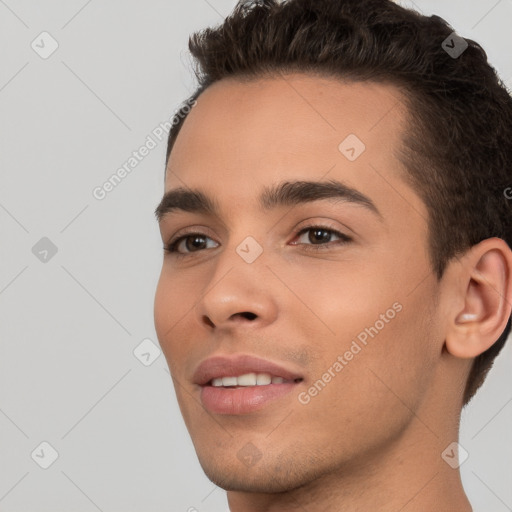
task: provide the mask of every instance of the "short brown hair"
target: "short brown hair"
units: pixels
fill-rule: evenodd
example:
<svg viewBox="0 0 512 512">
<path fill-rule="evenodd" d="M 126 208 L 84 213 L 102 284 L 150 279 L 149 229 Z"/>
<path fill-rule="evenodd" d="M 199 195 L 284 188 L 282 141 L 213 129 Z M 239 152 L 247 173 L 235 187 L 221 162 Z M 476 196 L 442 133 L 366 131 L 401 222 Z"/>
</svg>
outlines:
<svg viewBox="0 0 512 512">
<path fill-rule="evenodd" d="M 455 30 L 439 16 L 425 16 L 386 0 L 241 0 L 227 19 L 219 27 L 205 29 L 190 36 L 189 48 L 197 64 L 195 74 L 200 86 L 176 114 L 168 140 L 166 162 L 193 101 L 210 85 L 224 78 L 256 79 L 265 76 L 276 76 L 285 71 L 321 74 L 346 80 L 382 82 L 396 85 L 405 95 L 409 117 L 399 156 L 408 171 L 406 179 L 426 204 L 429 214 L 429 243 L 431 264 L 440 280 L 449 261 L 485 238 L 499 237 L 512 247 L 512 207 L 504 192 L 512 183 L 512 98 L 479 44 L 469 39 L 458 39 L 468 46 L 459 56 L 450 55 L 442 45 Z M 474 360 L 463 397 L 463 405 L 467 404 L 482 384 L 496 357 L 504 345 L 511 328 L 511 318 L 498 341 Z M 448 39 L 450 47 L 455 41 Z"/>
</svg>

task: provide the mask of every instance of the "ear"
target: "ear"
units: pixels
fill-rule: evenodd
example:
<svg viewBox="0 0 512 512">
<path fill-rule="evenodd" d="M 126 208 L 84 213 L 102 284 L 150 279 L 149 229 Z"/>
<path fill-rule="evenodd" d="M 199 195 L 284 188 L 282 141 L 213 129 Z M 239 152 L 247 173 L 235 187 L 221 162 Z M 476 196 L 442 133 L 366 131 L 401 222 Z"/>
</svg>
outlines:
<svg viewBox="0 0 512 512">
<path fill-rule="evenodd" d="M 512 251 L 503 239 L 491 238 L 482 241 L 471 248 L 463 257 L 457 260 L 456 296 L 449 314 L 445 345 L 447 350 L 453 355 L 460 358 L 473 358 L 484 352 L 494 344 L 504 331 L 512 310 Z"/>
</svg>

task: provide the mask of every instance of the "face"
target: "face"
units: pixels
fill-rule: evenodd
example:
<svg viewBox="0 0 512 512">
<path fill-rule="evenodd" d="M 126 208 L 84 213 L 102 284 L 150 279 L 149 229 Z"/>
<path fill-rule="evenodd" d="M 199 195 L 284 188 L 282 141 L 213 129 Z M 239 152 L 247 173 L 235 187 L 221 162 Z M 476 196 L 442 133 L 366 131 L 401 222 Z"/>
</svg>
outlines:
<svg viewBox="0 0 512 512">
<path fill-rule="evenodd" d="M 212 210 L 198 208 L 199 200 L 184 202 L 184 195 L 162 203 L 160 227 L 163 243 L 172 250 L 165 253 L 155 300 L 155 326 L 172 375 L 179 405 L 204 471 L 211 480 L 225 489 L 271 492 L 293 489 L 323 475 L 369 463 L 406 429 L 432 383 L 432 368 L 439 354 L 441 337 L 433 311 L 438 286 L 428 257 L 426 207 L 403 178 L 404 169 L 396 155 L 404 125 L 404 109 L 397 88 L 381 84 L 349 83 L 296 73 L 244 83 L 230 79 L 213 84 L 202 95 L 184 123 L 167 165 L 165 191 L 199 191 L 210 199 Z M 320 182 L 303 188 L 295 182 Z"/>
</svg>

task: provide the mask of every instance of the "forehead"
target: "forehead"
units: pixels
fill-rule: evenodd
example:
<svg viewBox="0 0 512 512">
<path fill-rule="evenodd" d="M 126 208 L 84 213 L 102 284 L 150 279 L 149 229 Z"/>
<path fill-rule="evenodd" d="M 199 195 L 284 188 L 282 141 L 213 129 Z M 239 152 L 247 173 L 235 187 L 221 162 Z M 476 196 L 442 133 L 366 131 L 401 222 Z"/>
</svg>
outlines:
<svg viewBox="0 0 512 512">
<path fill-rule="evenodd" d="M 271 78 L 263 78 L 246 81 L 224 79 L 212 85 L 203 92 L 185 121 L 169 158 L 166 179 L 166 190 L 181 187 L 200 188 L 221 200 L 232 201 L 246 207 L 258 196 L 262 186 L 287 180 L 337 179 L 372 196 L 381 196 L 377 201 L 388 202 L 392 200 L 388 190 L 382 195 L 378 189 L 389 188 L 391 182 L 402 188 L 406 184 L 399 178 L 404 170 L 396 155 L 405 125 L 406 111 L 404 98 L 398 88 L 391 85 L 366 82 L 348 82 L 329 77 L 290 73 Z"/>
</svg>

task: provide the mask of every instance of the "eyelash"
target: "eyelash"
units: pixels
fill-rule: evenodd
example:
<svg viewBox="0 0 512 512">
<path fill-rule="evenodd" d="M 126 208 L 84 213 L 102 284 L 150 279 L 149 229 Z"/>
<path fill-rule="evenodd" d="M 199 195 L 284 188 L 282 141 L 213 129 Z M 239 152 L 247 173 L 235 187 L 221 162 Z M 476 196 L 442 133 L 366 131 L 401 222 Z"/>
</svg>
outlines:
<svg viewBox="0 0 512 512">
<path fill-rule="evenodd" d="M 181 242 L 186 239 L 193 236 L 198 236 L 206 238 L 211 238 L 201 233 L 191 232 L 180 236 L 171 241 L 170 243 L 164 246 L 164 252 L 172 254 L 176 257 L 185 257 L 193 254 L 197 252 L 202 252 L 201 250 L 183 253 L 178 252 L 176 249 Z M 303 234 L 313 230 L 319 230 L 328 232 L 340 238 L 337 242 L 342 245 L 352 241 L 352 238 L 328 226 L 312 225 L 303 228 L 295 234 L 295 238 L 299 237 Z M 324 244 L 311 244 L 297 243 L 293 245 L 303 245 L 305 250 L 319 251 L 329 249 L 333 245 L 329 242 Z"/>
</svg>

